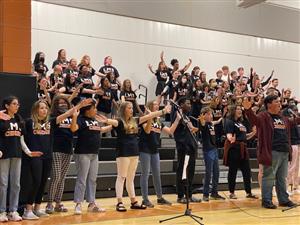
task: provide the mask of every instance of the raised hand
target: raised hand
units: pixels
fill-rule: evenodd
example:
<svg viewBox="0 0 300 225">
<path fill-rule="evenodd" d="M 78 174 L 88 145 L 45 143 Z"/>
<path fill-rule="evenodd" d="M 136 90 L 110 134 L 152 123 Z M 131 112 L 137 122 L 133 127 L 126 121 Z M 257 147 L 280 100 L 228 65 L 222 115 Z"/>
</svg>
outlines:
<svg viewBox="0 0 300 225">
<path fill-rule="evenodd" d="M 98 113 L 95 117 L 95 119 L 99 122 L 103 123 L 107 123 L 108 119 L 106 116 L 99 114 Z"/>
<path fill-rule="evenodd" d="M 85 107 L 89 105 L 92 105 L 90 104 L 94 101 L 93 100 L 92 98 L 90 98 L 82 100 L 79 104 L 80 104 L 80 108 Z"/>
<path fill-rule="evenodd" d="M 245 99 L 244 97 L 242 104 L 245 110 L 246 109 L 250 109 L 252 105 L 252 102 L 246 97 Z"/>
<path fill-rule="evenodd" d="M 78 117 L 80 113 L 80 111 L 79 110 L 75 110 L 73 114 L 73 117 Z"/>
<path fill-rule="evenodd" d="M 10 120 L 11 118 L 7 113 L 6 115 L 5 110 L 1 110 L 3 111 L 0 111 L 0 119 L 5 120 Z"/>
<path fill-rule="evenodd" d="M 164 114 L 169 113 L 171 113 L 172 108 L 170 104 L 167 104 L 164 108 L 163 110 Z"/>
<path fill-rule="evenodd" d="M 204 125 L 205 123 L 205 115 L 203 113 L 199 115 L 198 120 L 200 121 L 201 125 Z"/>
</svg>

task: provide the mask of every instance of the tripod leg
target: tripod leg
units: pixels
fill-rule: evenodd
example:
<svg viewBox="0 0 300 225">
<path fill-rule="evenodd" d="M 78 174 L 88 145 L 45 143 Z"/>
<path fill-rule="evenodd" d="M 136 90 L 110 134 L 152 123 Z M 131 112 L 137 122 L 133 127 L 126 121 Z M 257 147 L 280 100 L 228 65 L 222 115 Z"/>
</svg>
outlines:
<svg viewBox="0 0 300 225">
<path fill-rule="evenodd" d="M 194 217 L 192 214 L 190 217 L 199 224 L 201 225 L 205 225 L 203 224 L 195 218 Z"/>
<path fill-rule="evenodd" d="M 197 218 L 201 220 L 203 220 L 203 217 L 200 217 L 192 214 L 191 216 Z"/>
<path fill-rule="evenodd" d="M 159 221 L 160 223 L 171 220 L 185 216 L 186 215 L 180 215 L 178 216 L 177 216 L 169 218 L 162 220 Z"/>
</svg>

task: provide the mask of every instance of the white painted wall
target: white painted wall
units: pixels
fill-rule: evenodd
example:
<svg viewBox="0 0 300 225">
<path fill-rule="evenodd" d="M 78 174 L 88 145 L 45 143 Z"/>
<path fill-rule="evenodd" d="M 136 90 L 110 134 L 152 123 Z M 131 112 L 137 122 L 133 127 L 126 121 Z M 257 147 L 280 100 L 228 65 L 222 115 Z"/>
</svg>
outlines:
<svg viewBox="0 0 300 225">
<path fill-rule="evenodd" d="M 156 81 L 155 77 L 148 71 L 146 64 L 150 63 L 157 67 L 160 52 L 164 49 L 166 61 L 170 62 L 171 58 L 177 58 L 182 66 L 191 58 L 193 59 L 192 67 L 197 65 L 208 74 L 208 77 L 215 77 L 215 72 L 224 65 L 228 65 L 233 70 L 240 66 L 244 66 L 247 72 L 252 65 L 259 74 L 269 74 L 274 68 L 276 77 L 280 79 L 280 86 L 293 88 L 295 95 L 300 96 L 299 84 L 300 64 L 300 44 L 292 43 L 260 38 L 181 26 L 113 15 L 32 1 L 32 60 L 37 51 L 43 51 L 46 55 L 46 62 L 49 67 L 57 56 L 57 51 L 61 48 L 66 49 L 68 58 L 76 58 L 79 62 L 83 54 L 91 55 L 93 67 L 98 70 L 103 63 L 103 58 L 108 55 L 113 56 L 113 63 L 120 71 L 121 79 L 128 78 L 132 79 L 135 87 L 141 83 L 147 86 L 150 90 L 150 98 L 153 98 Z"/>
</svg>

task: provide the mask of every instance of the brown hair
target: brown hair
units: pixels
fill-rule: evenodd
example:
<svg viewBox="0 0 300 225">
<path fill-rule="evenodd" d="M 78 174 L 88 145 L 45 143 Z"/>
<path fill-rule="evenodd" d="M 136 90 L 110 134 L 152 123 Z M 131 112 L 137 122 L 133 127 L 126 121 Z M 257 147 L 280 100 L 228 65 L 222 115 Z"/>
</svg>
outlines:
<svg viewBox="0 0 300 225">
<path fill-rule="evenodd" d="M 48 122 L 49 114 L 49 108 L 48 103 L 44 100 L 39 100 L 37 101 L 36 101 L 33 105 L 31 109 L 31 118 L 33 122 L 34 126 L 34 129 L 40 129 L 42 124 Z M 44 120 L 39 120 L 38 115 L 38 111 L 40 107 L 41 104 L 45 104 L 48 111 L 47 114 L 46 118 L 42 119 Z"/>
<path fill-rule="evenodd" d="M 132 103 L 127 101 L 123 102 L 122 102 L 119 109 L 119 116 L 120 118 L 123 123 L 125 131 L 127 131 L 131 129 L 133 129 L 137 134 L 138 130 L 138 125 L 136 121 L 133 117 L 129 118 L 128 122 L 127 120 L 126 122 L 125 111 L 127 107 L 127 106 L 132 105 Z"/>
<path fill-rule="evenodd" d="M 63 99 L 66 103 L 68 107 L 69 110 L 71 108 L 71 104 L 66 96 L 62 95 L 57 95 L 53 98 L 51 108 L 50 112 L 51 110 L 51 116 L 57 116 L 61 114 L 59 111 L 59 100 Z"/>
</svg>

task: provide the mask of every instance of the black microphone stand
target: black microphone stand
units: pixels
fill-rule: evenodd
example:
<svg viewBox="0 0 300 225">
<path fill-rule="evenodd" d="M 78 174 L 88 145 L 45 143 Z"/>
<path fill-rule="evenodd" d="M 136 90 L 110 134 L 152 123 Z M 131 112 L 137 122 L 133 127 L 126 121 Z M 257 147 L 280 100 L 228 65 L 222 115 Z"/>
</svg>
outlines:
<svg viewBox="0 0 300 225">
<path fill-rule="evenodd" d="M 189 207 L 189 188 L 188 190 L 189 184 L 187 177 L 184 181 L 186 190 L 185 197 L 186 195 L 186 208 L 184 214 L 168 218 L 163 220 L 159 220 L 160 223 L 171 220 L 179 218 L 186 216 L 188 216 L 194 220 L 196 222 L 201 225 L 205 225 L 198 220 L 203 220 L 203 218 L 192 214 L 191 210 Z M 179 109 L 180 108 L 177 104 L 172 101 L 170 101 L 173 106 L 173 110 L 174 108 L 175 112 L 178 112 L 182 119 L 182 122 L 185 128 L 186 129 L 187 129 L 190 135 L 191 135 L 194 142 L 195 146 L 199 147 L 199 141 L 198 143 L 197 139 L 188 126 L 188 121 L 186 121 L 183 114 Z M 182 172 L 186 174 L 186 171 L 184 171 Z"/>
</svg>

